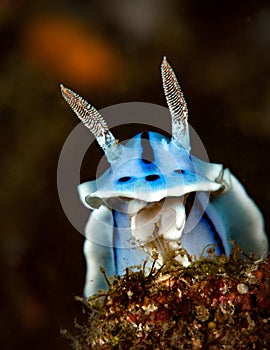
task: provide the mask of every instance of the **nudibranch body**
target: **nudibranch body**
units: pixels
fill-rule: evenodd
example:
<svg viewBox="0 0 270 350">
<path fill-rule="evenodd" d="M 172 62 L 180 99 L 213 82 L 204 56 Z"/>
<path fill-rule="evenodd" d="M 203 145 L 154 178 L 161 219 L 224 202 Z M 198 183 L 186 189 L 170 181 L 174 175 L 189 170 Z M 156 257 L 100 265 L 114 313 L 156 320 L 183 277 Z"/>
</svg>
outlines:
<svg viewBox="0 0 270 350">
<path fill-rule="evenodd" d="M 182 246 L 188 252 L 189 257 L 179 255 L 178 259 L 185 265 L 190 263 L 190 256 L 198 259 L 206 252 L 205 248 L 210 245 L 215 247 L 215 253 L 229 256 L 231 249 L 230 240 L 237 242 L 247 254 L 252 253 L 259 257 L 265 256 L 268 251 L 268 242 L 261 213 L 241 184 L 230 171 L 219 164 L 205 162 L 190 154 L 190 144 L 187 106 L 175 74 L 165 57 L 161 66 L 164 92 L 172 119 L 172 135 L 171 139 L 152 131 L 146 131 L 135 136 L 124 145 L 117 142 L 100 113 L 77 94 L 61 85 L 63 96 L 77 115 L 93 134 L 104 151 L 110 166 L 106 172 L 95 180 L 84 183 L 79 186 L 79 192 L 82 202 L 92 211 L 85 229 L 85 237 L 84 252 L 87 265 L 85 296 L 90 296 L 98 290 L 107 288 L 106 282 L 99 270 L 100 265 L 104 268 L 107 275 L 123 275 L 127 267 L 140 266 L 148 259 L 149 267 L 154 252 L 158 252 L 160 264 L 168 251 L 179 250 Z"/>
</svg>

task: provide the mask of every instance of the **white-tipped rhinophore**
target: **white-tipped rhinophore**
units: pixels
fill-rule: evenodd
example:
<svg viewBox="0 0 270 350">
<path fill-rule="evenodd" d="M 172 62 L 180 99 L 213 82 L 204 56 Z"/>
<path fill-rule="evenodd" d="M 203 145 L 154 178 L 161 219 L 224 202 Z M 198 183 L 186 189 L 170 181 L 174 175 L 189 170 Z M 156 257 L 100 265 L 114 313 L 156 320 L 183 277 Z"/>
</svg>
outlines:
<svg viewBox="0 0 270 350">
<path fill-rule="evenodd" d="M 78 94 L 67 88 L 61 84 L 60 86 L 63 97 L 70 106 L 73 111 L 88 129 L 92 132 L 95 137 L 97 141 L 104 151 L 107 157 L 109 162 L 110 162 L 119 156 L 120 149 L 117 145 L 117 142 L 113 135 L 110 131 L 106 122 L 98 111 L 85 100 Z"/>
<path fill-rule="evenodd" d="M 168 107 L 170 111 L 172 119 L 172 134 L 173 138 L 189 152 L 190 150 L 190 143 L 188 123 L 188 108 L 176 76 L 173 70 L 165 57 L 164 56 L 161 66 L 161 73 L 164 91 Z"/>
</svg>

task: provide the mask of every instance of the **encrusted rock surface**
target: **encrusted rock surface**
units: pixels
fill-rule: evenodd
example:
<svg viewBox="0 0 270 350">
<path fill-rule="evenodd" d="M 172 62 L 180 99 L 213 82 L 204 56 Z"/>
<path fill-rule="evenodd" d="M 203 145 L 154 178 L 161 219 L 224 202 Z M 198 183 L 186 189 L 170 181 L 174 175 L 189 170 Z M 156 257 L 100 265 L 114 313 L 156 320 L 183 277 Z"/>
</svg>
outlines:
<svg viewBox="0 0 270 350">
<path fill-rule="evenodd" d="M 76 328 L 75 335 L 62 331 L 72 342 L 73 349 L 77 350 L 96 349 L 207 349 L 211 350 L 230 349 L 269 349 L 270 335 L 270 258 L 263 260 L 256 260 L 249 258 L 243 259 L 237 246 L 230 258 L 213 256 L 193 263 L 188 267 L 183 267 L 172 257 L 160 268 L 153 267 L 151 272 L 147 274 L 142 271 L 134 272 L 128 269 L 123 279 L 117 278 L 110 282 L 109 291 L 103 291 L 87 300 L 79 298 L 83 303 L 84 314 L 85 320 L 75 324 Z"/>
</svg>

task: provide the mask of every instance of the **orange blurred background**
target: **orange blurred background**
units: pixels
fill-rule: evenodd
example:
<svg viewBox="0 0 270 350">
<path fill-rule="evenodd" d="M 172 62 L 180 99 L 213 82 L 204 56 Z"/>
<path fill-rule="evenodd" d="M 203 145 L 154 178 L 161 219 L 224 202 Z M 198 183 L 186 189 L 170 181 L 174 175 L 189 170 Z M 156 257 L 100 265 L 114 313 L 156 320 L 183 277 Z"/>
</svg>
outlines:
<svg viewBox="0 0 270 350">
<path fill-rule="evenodd" d="M 115 84 L 119 84 L 124 68 L 124 63 L 118 56 L 117 51 L 110 42 L 96 32 L 94 28 L 88 28 L 80 23 L 79 19 L 51 15 L 43 16 L 40 15 L 28 24 L 23 37 L 23 42 L 24 52 L 27 60 L 56 79 L 69 83 L 79 89 L 87 88 L 95 90 L 107 89 L 111 88 Z"/>
</svg>

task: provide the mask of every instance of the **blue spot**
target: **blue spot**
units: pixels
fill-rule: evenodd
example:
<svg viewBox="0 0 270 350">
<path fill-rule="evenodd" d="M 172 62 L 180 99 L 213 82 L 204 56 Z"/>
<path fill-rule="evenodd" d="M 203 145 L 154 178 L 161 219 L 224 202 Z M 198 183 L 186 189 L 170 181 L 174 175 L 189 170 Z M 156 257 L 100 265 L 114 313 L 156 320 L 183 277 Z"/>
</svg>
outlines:
<svg viewBox="0 0 270 350">
<path fill-rule="evenodd" d="M 124 176 L 126 177 L 122 177 L 118 179 L 118 182 L 123 183 L 127 182 L 131 180 L 131 177 L 129 176 Z"/>
<path fill-rule="evenodd" d="M 178 169 L 176 170 L 173 171 L 180 174 L 184 174 L 185 172 L 185 171 L 181 169 Z"/>
<path fill-rule="evenodd" d="M 154 175 L 149 175 L 145 177 L 146 181 L 155 181 L 161 178 L 160 177 L 160 176 L 156 174 L 152 174 Z"/>
</svg>

